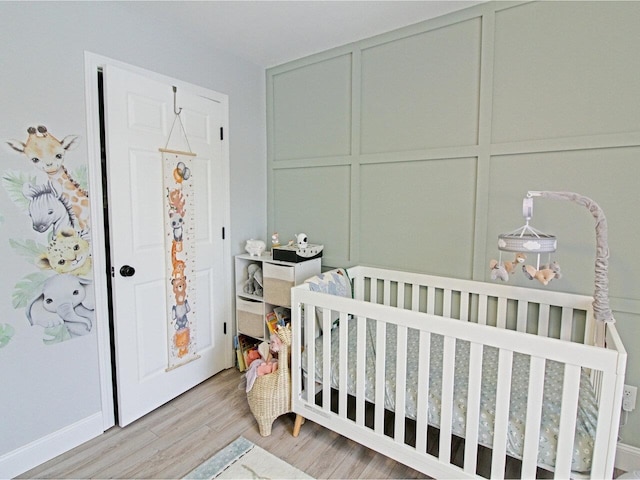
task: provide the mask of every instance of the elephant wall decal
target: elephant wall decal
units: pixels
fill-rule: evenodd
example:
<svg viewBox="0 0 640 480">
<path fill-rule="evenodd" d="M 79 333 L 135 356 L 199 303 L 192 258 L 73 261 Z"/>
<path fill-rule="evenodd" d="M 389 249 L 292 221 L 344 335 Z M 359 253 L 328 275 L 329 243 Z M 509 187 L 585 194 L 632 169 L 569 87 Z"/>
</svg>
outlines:
<svg viewBox="0 0 640 480">
<path fill-rule="evenodd" d="M 47 279 L 43 285 L 42 293 L 27 306 L 26 315 L 31 325 L 37 325 L 48 328 L 64 324 L 72 336 L 79 336 L 88 334 L 92 329 L 94 321 L 95 300 L 91 280 L 69 274 L 60 274 Z"/>
</svg>

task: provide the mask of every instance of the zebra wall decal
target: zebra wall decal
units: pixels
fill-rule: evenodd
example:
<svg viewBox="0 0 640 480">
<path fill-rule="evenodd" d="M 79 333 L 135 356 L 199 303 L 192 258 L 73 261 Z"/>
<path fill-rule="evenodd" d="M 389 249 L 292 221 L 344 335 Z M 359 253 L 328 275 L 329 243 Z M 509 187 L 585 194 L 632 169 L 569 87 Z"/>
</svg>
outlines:
<svg viewBox="0 0 640 480">
<path fill-rule="evenodd" d="M 40 233 L 44 233 L 52 227 L 54 238 L 60 230 L 70 228 L 77 231 L 80 230 L 76 217 L 67 199 L 63 196 L 60 188 L 56 186 L 53 182 L 50 181 L 45 184 L 39 185 L 34 185 L 30 183 L 25 183 L 23 187 L 23 194 L 29 201 L 29 214 L 31 218 L 34 230 Z"/>
</svg>

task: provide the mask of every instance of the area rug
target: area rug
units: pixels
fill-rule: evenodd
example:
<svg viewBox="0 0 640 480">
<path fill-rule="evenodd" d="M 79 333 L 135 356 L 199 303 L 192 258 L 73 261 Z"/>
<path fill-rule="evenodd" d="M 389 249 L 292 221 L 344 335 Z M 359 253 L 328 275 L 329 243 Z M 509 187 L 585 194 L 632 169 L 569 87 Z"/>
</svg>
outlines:
<svg viewBox="0 0 640 480">
<path fill-rule="evenodd" d="M 239 438 L 186 475 L 184 479 L 312 479 L 308 475 L 242 437 Z"/>
</svg>

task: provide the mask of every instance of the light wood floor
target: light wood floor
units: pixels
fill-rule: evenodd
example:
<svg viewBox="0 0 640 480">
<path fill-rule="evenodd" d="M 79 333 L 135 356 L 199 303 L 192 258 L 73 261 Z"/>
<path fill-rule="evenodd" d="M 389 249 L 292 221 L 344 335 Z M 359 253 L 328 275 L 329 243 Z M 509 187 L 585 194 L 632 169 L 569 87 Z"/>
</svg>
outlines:
<svg viewBox="0 0 640 480">
<path fill-rule="evenodd" d="M 368 478 L 386 479 L 427 478 L 422 474 L 311 422 L 306 421 L 297 439 L 292 436 L 294 417 L 287 414 L 274 421 L 271 437 L 261 437 L 256 423 L 249 409 L 244 391 L 238 388 L 242 375 L 234 368 L 222 372 L 125 428 L 113 427 L 102 435 L 25 473 L 17 478 L 180 478 L 241 435 L 315 478 L 339 478 L 343 479 Z"/>
<path fill-rule="evenodd" d="M 244 389 L 238 389 L 242 375 L 234 368 L 222 372 L 125 428 L 113 427 L 102 435 L 25 473 L 17 478 L 71 478 L 168 479 L 181 478 L 204 461 L 240 436 L 244 437 L 317 479 L 395 479 L 428 478 L 423 474 L 392 460 L 310 421 L 305 422 L 298 438 L 292 436 L 294 415 L 286 415 L 279 418 L 273 424 L 272 434 L 268 437 L 262 437 L 248 406 Z M 480 469 L 490 472 L 490 459 L 480 455 Z M 552 478 L 552 473 L 538 470 L 542 478 Z M 614 478 L 624 472 L 615 470 Z"/>
</svg>

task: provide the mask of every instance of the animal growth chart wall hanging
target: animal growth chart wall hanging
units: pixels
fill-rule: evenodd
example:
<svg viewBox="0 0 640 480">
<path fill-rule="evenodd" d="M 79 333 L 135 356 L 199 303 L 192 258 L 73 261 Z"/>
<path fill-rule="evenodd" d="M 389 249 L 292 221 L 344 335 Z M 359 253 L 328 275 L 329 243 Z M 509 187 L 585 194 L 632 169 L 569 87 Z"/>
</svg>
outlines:
<svg viewBox="0 0 640 480">
<path fill-rule="evenodd" d="M 176 89 L 174 85 L 174 111 L 175 117 L 164 148 L 159 149 L 162 155 L 165 199 L 164 197 L 165 243 L 167 278 L 168 365 L 167 370 L 176 368 L 200 357 L 196 354 L 195 247 L 194 183 L 192 173 L 192 160 L 196 155 L 191 151 L 185 129 L 180 116 L 182 109 L 175 109 Z M 178 121 L 190 152 L 168 149 L 169 143 L 176 121 Z"/>
</svg>

